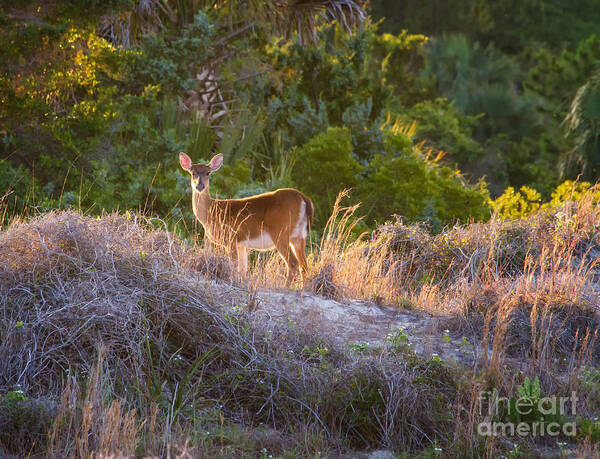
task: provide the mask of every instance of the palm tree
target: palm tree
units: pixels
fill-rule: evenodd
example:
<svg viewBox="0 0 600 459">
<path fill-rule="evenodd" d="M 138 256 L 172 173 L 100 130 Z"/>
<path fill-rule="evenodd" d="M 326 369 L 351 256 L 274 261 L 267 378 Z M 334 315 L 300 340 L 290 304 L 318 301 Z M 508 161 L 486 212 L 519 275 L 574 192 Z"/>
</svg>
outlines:
<svg viewBox="0 0 600 459">
<path fill-rule="evenodd" d="M 585 180 L 596 181 L 600 178 L 600 71 L 579 88 L 571 104 L 570 110 L 565 120 L 567 127 L 567 137 L 573 140 L 574 146 L 568 153 L 562 165 L 563 175 L 569 175 L 573 173 L 580 173 Z"/>
<path fill-rule="evenodd" d="M 105 15 L 101 25 L 101 34 L 118 47 L 130 47 L 136 45 L 144 35 L 183 27 L 195 21 L 198 11 L 210 12 L 211 18 L 216 18 L 217 33 L 211 44 L 213 53 L 209 62 L 194 62 L 197 86 L 179 97 L 181 108 L 196 114 L 207 126 L 215 128 L 217 137 L 223 137 L 223 127 L 237 133 L 239 127 L 245 133 L 259 119 L 232 115 L 236 111 L 232 107 L 239 102 L 232 89 L 226 87 L 229 83 L 222 81 L 219 75 L 219 64 L 229 59 L 237 50 L 230 46 L 231 42 L 251 30 L 259 28 L 274 36 L 297 34 L 298 41 L 302 44 L 317 41 L 318 23 L 336 21 L 348 31 L 363 22 L 366 16 L 362 6 L 363 0 L 136 0 L 133 9 Z M 263 71 L 259 71 L 254 74 L 240 75 L 239 79 L 247 79 Z"/>
<path fill-rule="evenodd" d="M 255 27 L 260 27 L 272 34 L 288 36 L 295 31 L 301 44 L 316 40 L 318 20 L 328 21 L 338 21 L 347 31 L 362 23 L 366 16 L 362 4 L 364 0 L 138 0 L 131 10 L 106 15 L 102 22 L 101 33 L 117 46 L 128 47 L 134 45 L 143 34 L 159 31 L 166 28 L 166 24 L 182 26 L 192 21 L 195 13 L 200 10 L 216 12 L 221 26 L 225 26 L 233 37 Z"/>
</svg>

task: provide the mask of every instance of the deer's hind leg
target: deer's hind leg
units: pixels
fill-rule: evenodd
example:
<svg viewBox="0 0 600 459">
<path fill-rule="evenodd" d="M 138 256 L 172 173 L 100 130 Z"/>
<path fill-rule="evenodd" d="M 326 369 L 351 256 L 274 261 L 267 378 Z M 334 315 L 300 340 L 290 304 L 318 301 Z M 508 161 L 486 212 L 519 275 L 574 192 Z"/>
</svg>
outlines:
<svg viewBox="0 0 600 459">
<path fill-rule="evenodd" d="M 290 245 L 293 252 L 300 266 L 302 279 L 307 275 L 308 271 L 308 266 L 305 254 L 305 238 L 300 237 L 296 238 L 292 238 L 290 241 Z"/>
<path fill-rule="evenodd" d="M 287 267 L 286 286 L 289 286 L 299 270 L 299 263 L 293 251 L 289 237 L 289 232 L 284 233 L 279 235 L 279 237 L 275 241 L 275 246 L 280 255 L 284 261 Z"/>
</svg>

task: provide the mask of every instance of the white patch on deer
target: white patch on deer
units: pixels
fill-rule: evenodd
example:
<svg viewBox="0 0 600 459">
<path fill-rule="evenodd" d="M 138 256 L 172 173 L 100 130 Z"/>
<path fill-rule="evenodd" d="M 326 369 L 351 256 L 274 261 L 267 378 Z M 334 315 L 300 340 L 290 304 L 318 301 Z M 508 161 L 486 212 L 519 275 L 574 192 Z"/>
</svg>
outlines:
<svg viewBox="0 0 600 459">
<path fill-rule="evenodd" d="M 273 248 L 274 244 L 272 239 L 269 234 L 265 232 L 260 235 L 260 236 L 256 238 L 238 242 L 238 244 L 252 249 L 259 250 L 267 250 Z"/>
<path fill-rule="evenodd" d="M 306 238 L 307 234 L 307 226 L 306 205 L 306 201 L 302 200 L 298 219 L 297 223 L 291 234 L 290 239 L 300 238 Z"/>
</svg>

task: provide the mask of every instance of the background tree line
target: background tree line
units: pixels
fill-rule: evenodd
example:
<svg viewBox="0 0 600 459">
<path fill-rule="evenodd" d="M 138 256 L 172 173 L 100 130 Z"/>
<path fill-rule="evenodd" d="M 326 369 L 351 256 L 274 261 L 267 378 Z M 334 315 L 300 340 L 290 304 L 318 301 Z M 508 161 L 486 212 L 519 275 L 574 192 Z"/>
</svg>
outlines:
<svg viewBox="0 0 600 459">
<path fill-rule="evenodd" d="M 177 153 L 184 150 L 197 161 L 219 151 L 226 157 L 225 169 L 213 178 L 213 192 L 222 197 L 240 197 L 283 186 L 298 186 L 317 202 L 317 228 L 323 226 L 336 193 L 343 188 L 352 188 L 351 200 L 361 201 L 365 230 L 398 214 L 408 221 L 426 221 L 433 232 L 459 220 L 485 220 L 501 202 L 515 201 L 515 189 L 534 189 L 533 201 L 548 200 L 562 180 L 580 178 L 595 182 L 600 172 L 600 85 L 598 77 L 600 40 L 594 33 L 600 23 L 599 2 L 538 1 L 414 2 L 372 1 L 369 7 L 353 1 L 245 2 L 218 0 L 77 0 L 39 5 L 24 1 L 0 8 L 0 205 L 6 214 L 76 205 L 91 213 L 115 209 L 138 209 L 191 224 L 188 178 L 177 169 Z"/>
</svg>

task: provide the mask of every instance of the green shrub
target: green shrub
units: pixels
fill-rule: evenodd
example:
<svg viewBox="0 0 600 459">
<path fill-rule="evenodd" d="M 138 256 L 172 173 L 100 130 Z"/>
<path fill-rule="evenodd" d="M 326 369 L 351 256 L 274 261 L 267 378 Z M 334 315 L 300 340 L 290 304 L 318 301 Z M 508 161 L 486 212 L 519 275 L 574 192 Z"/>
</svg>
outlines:
<svg viewBox="0 0 600 459">
<path fill-rule="evenodd" d="M 219 172 L 211 176 L 211 195 L 223 198 L 242 197 L 237 194 L 251 195 L 256 194 L 254 190 L 249 193 L 244 190 L 248 190 L 251 184 L 251 170 L 247 160 L 239 160 L 233 165 L 223 165 Z M 267 191 L 262 189 L 258 188 L 255 191 L 260 192 Z"/>
<path fill-rule="evenodd" d="M 584 438 L 592 442 L 596 442 L 600 441 L 600 422 L 596 417 L 595 419 L 585 418 L 580 421 L 580 430 L 579 435 Z"/>
<path fill-rule="evenodd" d="M 180 35 L 176 39 L 170 40 L 161 34 L 152 34 L 145 36 L 143 44 L 131 63 L 129 78 L 129 84 L 136 86 L 151 84 L 160 85 L 166 92 L 173 92 L 194 89 L 196 81 L 196 74 L 200 71 L 201 65 L 212 55 L 211 44 L 215 29 L 207 16 L 202 12 L 198 12 L 193 23 L 187 25 Z"/>
<path fill-rule="evenodd" d="M 584 196 L 590 192 L 593 192 L 593 196 L 594 202 L 598 202 L 600 199 L 600 191 L 596 188 L 592 190 L 592 185 L 588 182 L 582 182 L 567 180 L 557 186 L 551 196 L 550 206 L 556 207 L 568 201 L 580 201 Z"/>
<path fill-rule="evenodd" d="M 541 195 L 535 190 L 524 185 L 518 192 L 512 187 L 508 187 L 500 197 L 490 202 L 491 207 L 501 219 L 518 218 L 526 218 L 537 212 L 541 205 Z"/>
<path fill-rule="evenodd" d="M 512 187 L 507 188 L 502 195 L 495 200 L 490 201 L 490 205 L 500 218 L 504 220 L 509 219 L 523 219 L 533 215 L 541 209 L 551 208 L 555 208 L 560 206 L 567 202 L 575 202 L 580 200 L 586 196 L 590 196 L 595 204 L 600 200 L 600 191 L 597 187 L 593 187 L 589 182 L 580 182 L 568 180 L 555 187 L 557 188 L 551 193 L 551 201 L 543 203 L 541 195 L 535 189 L 525 186 L 521 187 L 520 191 L 517 191 Z"/>
<path fill-rule="evenodd" d="M 387 33 L 379 34 L 373 33 L 370 52 L 368 57 L 371 58 L 371 71 L 380 70 L 382 83 L 391 86 L 394 91 L 394 96 L 407 106 L 424 97 L 424 89 L 417 74 L 423 65 L 424 51 L 428 38 L 421 34 L 409 34 L 405 29 L 396 35 Z"/>
<path fill-rule="evenodd" d="M 439 232 L 444 225 L 452 223 L 457 220 L 485 220 L 488 215 L 487 203 L 488 195 L 483 183 L 475 187 L 467 185 L 456 172 L 445 166 L 439 166 L 435 160 L 428 159 L 415 147 L 407 149 L 405 145 L 405 134 L 387 131 L 386 155 L 376 155 L 369 164 L 366 176 L 358 189 L 369 223 L 376 221 L 382 222 L 388 219 L 394 214 L 400 215 L 410 221 L 428 221 L 433 232 Z"/>
<path fill-rule="evenodd" d="M 500 399 L 498 405 L 498 420 L 512 423 L 516 425 L 523 423 L 533 427 L 543 422 L 547 424 L 556 423 L 561 426 L 568 420 L 561 411 L 562 407 L 552 406 L 545 402 L 552 399 L 542 395 L 538 376 L 532 382 L 527 376 L 522 384 L 517 387 L 517 396 L 513 396 L 506 400 Z"/>
<path fill-rule="evenodd" d="M 380 126 L 379 120 L 371 121 L 372 103 L 370 98 L 364 103 L 356 103 L 349 107 L 342 115 L 343 125 L 349 129 L 352 134 L 352 140 L 354 156 L 365 165 L 375 154 L 381 154 L 384 150 L 384 136 Z"/>
<path fill-rule="evenodd" d="M 363 166 L 352 156 L 352 145 L 350 131 L 346 128 L 329 127 L 327 131 L 316 136 L 305 145 L 294 152 L 295 162 L 292 172 L 292 179 L 295 185 L 309 195 L 315 201 L 315 219 L 317 227 L 322 227 L 325 223 L 331 212 L 333 204 L 337 195 L 342 189 L 354 187 L 359 184 L 359 175 L 363 170 Z"/>
<path fill-rule="evenodd" d="M 466 116 L 460 113 L 453 104 L 442 97 L 431 101 L 426 101 L 416 104 L 408 111 L 408 115 L 417 121 L 416 136 L 418 140 L 426 140 L 428 145 L 431 145 L 437 149 L 447 152 L 453 160 L 457 162 L 460 168 L 471 165 L 473 161 L 479 159 L 483 153 L 483 147 L 472 138 L 473 132 L 477 125 L 480 116 Z"/>
</svg>

